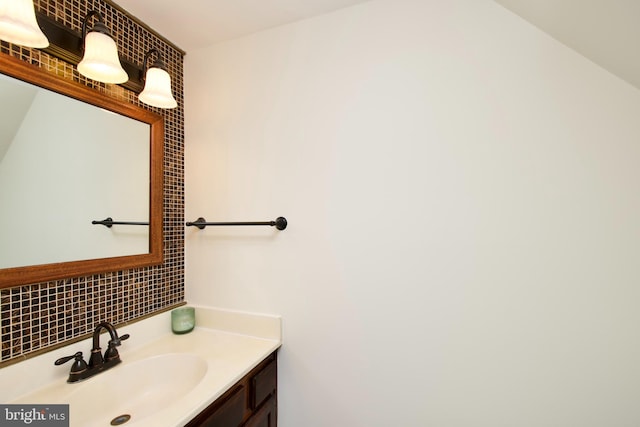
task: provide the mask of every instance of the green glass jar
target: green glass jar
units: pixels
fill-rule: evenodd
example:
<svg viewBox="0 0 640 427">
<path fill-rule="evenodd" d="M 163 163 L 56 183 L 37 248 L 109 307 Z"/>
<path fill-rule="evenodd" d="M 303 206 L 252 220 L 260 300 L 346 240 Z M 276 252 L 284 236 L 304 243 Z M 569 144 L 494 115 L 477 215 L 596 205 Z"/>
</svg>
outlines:
<svg viewBox="0 0 640 427">
<path fill-rule="evenodd" d="M 171 325 L 173 333 L 178 334 L 185 334 L 192 331 L 195 326 L 195 311 L 194 307 L 181 307 L 171 311 Z"/>
</svg>

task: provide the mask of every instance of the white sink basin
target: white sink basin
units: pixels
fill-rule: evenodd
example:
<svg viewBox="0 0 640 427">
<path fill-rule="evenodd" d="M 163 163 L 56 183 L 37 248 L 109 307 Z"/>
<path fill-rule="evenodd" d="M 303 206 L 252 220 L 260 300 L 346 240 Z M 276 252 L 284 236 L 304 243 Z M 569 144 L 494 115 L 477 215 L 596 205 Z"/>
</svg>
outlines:
<svg viewBox="0 0 640 427">
<path fill-rule="evenodd" d="M 70 408 L 70 415 L 73 425 L 90 427 L 95 426 L 108 426 L 114 418 L 125 415 L 130 416 L 130 420 L 122 424 L 126 426 L 132 424 L 158 412 L 186 394 L 198 385 L 207 372 L 208 364 L 204 359 L 196 355 L 185 353 L 170 353 L 143 359 L 130 363 L 122 363 L 111 369 L 79 383 L 72 385 L 76 388 L 67 398 Z"/>
</svg>

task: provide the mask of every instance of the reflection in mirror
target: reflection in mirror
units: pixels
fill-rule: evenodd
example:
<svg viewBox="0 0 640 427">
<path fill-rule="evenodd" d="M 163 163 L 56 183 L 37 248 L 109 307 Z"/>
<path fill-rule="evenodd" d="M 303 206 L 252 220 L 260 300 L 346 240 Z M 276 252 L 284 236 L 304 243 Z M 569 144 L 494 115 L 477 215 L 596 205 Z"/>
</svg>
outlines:
<svg viewBox="0 0 640 427">
<path fill-rule="evenodd" d="M 91 225 L 91 220 L 109 217 L 149 222 L 149 153 L 150 125 L 0 74 L 0 118 L 0 201 L 0 268 L 149 253 L 148 226 L 107 227 Z M 59 111 L 65 114 L 53 115 L 50 111 Z"/>
<path fill-rule="evenodd" d="M 162 262 L 162 171 L 163 121 L 161 116 L 137 106 L 115 100 L 79 84 L 65 80 L 6 55 L 0 56 L 0 97 L 3 101 L 0 107 L 0 287 L 5 287 L 158 264 Z M 109 228 L 91 223 L 109 217 L 116 221 L 144 222 L 150 225 L 115 225 Z"/>
</svg>

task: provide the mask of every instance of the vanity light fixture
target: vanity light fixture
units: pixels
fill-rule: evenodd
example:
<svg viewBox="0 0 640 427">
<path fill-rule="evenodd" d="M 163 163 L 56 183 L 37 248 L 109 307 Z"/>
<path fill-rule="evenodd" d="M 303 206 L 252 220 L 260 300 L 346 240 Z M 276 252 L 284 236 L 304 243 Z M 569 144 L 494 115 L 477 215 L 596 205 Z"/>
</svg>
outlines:
<svg viewBox="0 0 640 427">
<path fill-rule="evenodd" d="M 0 0 L 0 39 L 11 43 L 28 47 L 44 48 L 50 44 L 47 38 L 40 28 L 36 19 L 33 0 Z"/>
<path fill-rule="evenodd" d="M 116 43 L 106 25 L 102 14 L 94 10 L 88 12 L 82 23 L 81 32 L 71 29 L 45 13 L 35 10 L 33 0 L 0 0 L 0 40 L 28 47 L 36 47 L 53 56 L 78 67 L 79 73 L 91 79 L 105 83 L 119 84 L 123 87 L 136 93 L 144 92 L 140 97 L 140 101 L 150 105 L 162 108 L 174 108 L 178 105 L 171 92 L 171 80 L 161 54 L 157 49 L 152 49 L 145 55 L 143 68 L 138 64 L 124 57 L 119 57 Z M 37 45 L 29 43 L 12 35 L 11 28 L 23 28 L 16 23 L 24 20 L 19 17 L 34 15 L 26 21 L 41 34 L 44 41 Z M 147 72 L 146 67 L 149 55 L 156 53 L 157 57 Z M 92 28 L 88 25 L 91 18 L 97 20 Z"/>
<path fill-rule="evenodd" d="M 177 103 L 172 94 L 171 85 L 171 78 L 164 63 L 162 55 L 159 50 L 154 48 L 148 51 L 145 55 L 143 63 L 142 72 L 146 74 L 143 78 L 145 85 L 143 90 L 138 97 L 140 101 L 149 105 L 161 108 L 170 109 L 177 107 Z M 157 55 L 156 59 L 147 71 L 147 61 L 153 52 Z"/>
<path fill-rule="evenodd" d="M 102 14 L 96 11 L 90 11 L 84 19 L 82 31 L 82 43 L 84 47 L 84 54 L 82 59 L 77 66 L 79 73 L 91 79 L 105 83 L 111 83 L 118 84 L 126 82 L 129 78 L 128 75 L 121 65 L 116 44 L 110 32 L 105 25 Z M 87 21 L 93 16 L 97 17 L 97 21 L 92 29 L 88 33 L 87 28 Z"/>
</svg>

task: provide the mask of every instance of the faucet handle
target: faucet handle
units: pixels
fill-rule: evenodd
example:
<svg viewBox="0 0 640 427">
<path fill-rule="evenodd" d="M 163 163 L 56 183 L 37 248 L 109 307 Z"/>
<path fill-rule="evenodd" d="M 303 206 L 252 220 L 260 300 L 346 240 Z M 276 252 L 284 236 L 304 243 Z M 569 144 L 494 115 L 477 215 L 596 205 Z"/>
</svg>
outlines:
<svg viewBox="0 0 640 427">
<path fill-rule="evenodd" d="M 78 352 L 73 355 L 64 357 L 58 359 L 53 363 L 56 365 L 61 365 L 75 358 L 75 360 L 71 368 L 67 382 L 72 383 L 81 380 L 85 378 L 88 370 L 88 364 L 84 361 L 82 352 Z"/>
<path fill-rule="evenodd" d="M 53 363 L 56 365 L 61 365 L 75 358 L 75 360 L 71 368 L 71 373 L 77 373 L 85 371 L 87 369 L 87 365 L 83 358 L 83 352 L 78 352 L 73 355 L 64 357 L 58 359 Z"/>
<path fill-rule="evenodd" d="M 105 351 L 104 360 L 108 361 L 119 358 L 119 354 L 115 346 L 121 346 L 121 341 L 127 340 L 130 336 L 129 334 L 125 334 L 115 339 L 109 341 L 107 350 Z"/>
<path fill-rule="evenodd" d="M 125 334 L 121 336 L 120 336 L 115 343 L 115 345 L 120 345 L 122 340 L 123 341 L 126 340 L 130 338 L 130 336 L 129 334 Z"/>
<path fill-rule="evenodd" d="M 83 360 L 82 355 L 83 357 L 83 352 L 78 352 L 73 355 L 64 357 L 58 359 L 53 363 L 56 365 L 61 365 L 71 360 L 71 359 L 75 359 L 77 361 L 81 361 Z"/>
<path fill-rule="evenodd" d="M 115 346 L 119 346 L 121 345 L 121 341 L 123 341 L 129 338 L 130 336 L 129 334 L 125 334 L 123 335 L 110 340 L 109 341 L 108 343 L 109 347 Z"/>
</svg>

